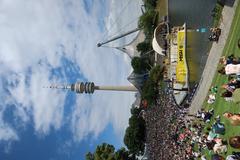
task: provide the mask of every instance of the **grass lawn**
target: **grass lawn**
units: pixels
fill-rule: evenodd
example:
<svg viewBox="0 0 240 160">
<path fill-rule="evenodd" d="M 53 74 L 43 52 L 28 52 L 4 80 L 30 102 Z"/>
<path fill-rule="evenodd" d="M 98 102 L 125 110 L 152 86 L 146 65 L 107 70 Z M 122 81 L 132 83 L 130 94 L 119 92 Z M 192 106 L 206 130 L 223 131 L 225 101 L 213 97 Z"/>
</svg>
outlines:
<svg viewBox="0 0 240 160">
<path fill-rule="evenodd" d="M 216 86 L 215 85 L 219 87 L 218 92 L 216 98 L 216 102 L 213 104 L 207 104 L 207 102 L 204 103 L 203 108 L 207 109 L 214 108 L 215 113 L 214 116 L 220 115 L 221 117 L 221 122 L 225 123 L 226 130 L 226 134 L 222 137 L 226 140 L 227 140 L 232 136 L 240 135 L 240 126 L 233 126 L 229 123 L 230 122 L 223 117 L 222 118 L 223 113 L 227 112 L 238 113 L 240 112 L 240 104 L 236 104 L 232 102 L 226 102 L 221 96 L 220 98 L 221 93 L 225 90 L 219 88 L 221 85 L 228 82 L 227 77 L 228 76 L 220 75 L 217 72 L 213 81 L 212 86 Z M 240 50 L 237 45 L 240 38 L 240 2 L 237 7 L 233 22 L 232 24 L 230 33 L 225 47 L 223 53 L 223 55 L 227 56 L 233 54 L 238 57 L 240 57 Z M 228 147 L 228 151 L 227 155 L 231 154 L 234 149 L 229 146 Z M 213 123 L 211 120 L 210 125 L 206 126 L 208 127 Z M 236 150 L 236 151 L 240 151 L 240 150 Z M 222 155 L 225 156 L 227 156 L 226 155 Z"/>
<path fill-rule="evenodd" d="M 214 14 L 214 18 L 213 25 L 214 27 L 218 27 L 220 23 L 221 17 L 222 19 L 222 14 L 223 6 L 218 3 L 216 3 L 216 5 L 214 9 L 215 10 Z"/>
</svg>

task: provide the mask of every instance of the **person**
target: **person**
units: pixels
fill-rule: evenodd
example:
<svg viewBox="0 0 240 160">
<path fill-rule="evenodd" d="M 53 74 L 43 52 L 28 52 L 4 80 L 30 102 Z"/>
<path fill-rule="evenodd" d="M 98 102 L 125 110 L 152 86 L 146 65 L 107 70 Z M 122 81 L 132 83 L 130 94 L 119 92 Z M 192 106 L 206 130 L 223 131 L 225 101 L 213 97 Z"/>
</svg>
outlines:
<svg viewBox="0 0 240 160">
<path fill-rule="evenodd" d="M 216 143 L 213 148 L 214 153 L 218 153 L 219 154 L 228 152 L 227 151 L 227 145 L 223 144 L 222 139 L 217 139 L 219 140 L 215 140 Z"/>
<path fill-rule="evenodd" d="M 225 89 L 230 92 L 234 92 L 235 88 L 236 89 L 234 85 L 224 84 L 220 87 L 224 89 Z"/>
<path fill-rule="evenodd" d="M 233 93 L 229 91 L 226 91 L 222 93 L 221 97 L 222 97 L 227 101 L 232 101 L 232 97 Z"/>
<path fill-rule="evenodd" d="M 206 144 L 206 146 L 208 150 L 212 150 L 216 143 L 213 141 L 207 141 Z"/>
<path fill-rule="evenodd" d="M 212 131 L 211 131 L 207 134 L 205 135 L 207 135 L 207 139 L 208 141 L 212 141 L 219 136 L 219 135 Z"/>
<path fill-rule="evenodd" d="M 237 159 L 235 160 L 240 160 L 240 152 L 236 152 L 234 151 L 233 150 L 232 155 L 235 155 L 233 156 Z"/>
<path fill-rule="evenodd" d="M 215 102 L 216 98 L 214 94 L 210 94 L 208 98 L 207 104 L 208 103 L 209 104 L 213 104 Z"/>
<path fill-rule="evenodd" d="M 214 35 L 210 35 L 208 39 L 210 40 L 208 41 L 214 41 L 215 38 Z"/>
<path fill-rule="evenodd" d="M 202 112 L 202 117 L 203 121 L 208 123 L 209 122 L 210 122 L 212 115 L 213 117 L 214 111 L 212 108 L 211 110 L 210 110 L 206 112 Z"/>
<path fill-rule="evenodd" d="M 235 126 L 240 125 L 240 114 L 235 114 L 227 112 L 223 114 L 224 117 L 230 120 L 230 123 Z"/>
<path fill-rule="evenodd" d="M 225 67 L 225 74 L 227 75 L 236 74 L 234 75 L 239 75 L 240 73 L 240 64 L 227 64 Z"/>
<path fill-rule="evenodd" d="M 205 155 L 202 155 L 201 158 L 201 160 L 207 160 Z"/>
<path fill-rule="evenodd" d="M 223 75 L 225 75 L 226 74 L 225 69 L 225 67 L 223 67 L 219 69 L 218 72 L 219 73 Z"/>
<path fill-rule="evenodd" d="M 230 83 L 227 83 L 228 85 L 235 88 L 236 90 L 236 88 L 240 88 L 240 81 L 237 79 L 233 79 L 228 82 Z"/>
<path fill-rule="evenodd" d="M 226 160 L 239 160 L 239 158 L 234 155 L 228 155 L 226 158 Z"/>
<path fill-rule="evenodd" d="M 240 149 L 240 136 L 233 136 L 235 137 L 230 137 L 229 140 L 229 145 L 234 148 L 236 149 Z"/>
<path fill-rule="evenodd" d="M 212 41 L 218 41 L 219 39 L 220 34 L 221 36 L 221 29 L 216 27 L 214 28 L 210 28 L 211 33 L 212 32 L 210 36 L 209 35 L 209 40 Z"/>
<path fill-rule="evenodd" d="M 217 94 L 218 88 L 217 86 L 212 86 L 210 90 L 211 93 L 213 94 Z"/>
<path fill-rule="evenodd" d="M 212 129 L 214 133 L 224 135 L 225 133 L 225 125 L 219 121 L 217 121 L 212 125 Z"/>
<path fill-rule="evenodd" d="M 223 56 L 220 58 L 219 63 L 223 65 L 234 64 L 239 64 L 240 62 L 238 58 L 234 57 L 234 56 L 232 53 L 231 55 L 227 57 Z"/>
<path fill-rule="evenodd" d="M 217 154 L 213 154 L 215 155 L 212 155 L 212 160 L 224 160 L 224 157 L 221 156 Z"/>
<path fill-rule="evenodd" d="M 219 73 L 223 75 L 240 75 L 240 64 L 227 64 L 226 66 L 219 69 L 218 72 Z"/>
</svg>

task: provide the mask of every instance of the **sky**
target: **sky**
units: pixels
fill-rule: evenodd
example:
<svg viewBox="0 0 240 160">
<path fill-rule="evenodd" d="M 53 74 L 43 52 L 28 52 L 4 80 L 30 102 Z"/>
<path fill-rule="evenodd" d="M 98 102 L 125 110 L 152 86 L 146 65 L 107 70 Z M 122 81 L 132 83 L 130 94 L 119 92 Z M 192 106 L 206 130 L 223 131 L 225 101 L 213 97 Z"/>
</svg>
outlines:
<svg viewBox="0 0 240 160">
<path fill-rule="evenodd" d="M 101 41 L 120 33 L 135 28 L 137 24 L 137 19 L 141 13 L 140 6 L 141 0 L 58 0 L 0 0 L 0 99 L 0 159 L 14 160 L 19 159 L 44 159 L 48 160 L 71 159 L 82 160 L 87 151 L 93 151 L 97 145 L 103 142 L 113 144 L 118 148 L 123 145 L 123 137 L 130 113 L 130 108 L 135 99 L 133 93 L 104 92 L 97 91 L 92 95 L 77 95 L 73 93 L 60 90 L 52 90 L 43 87 L 52 84 L 60 84 L 73 83 L 77 81 L 92 81 L 98 85 L 128 85 L 127 77 L 131 72 L 130 59 L 121 52 L 111 48 L 97 48 L 96 44 Z M 128 37 L 110 45 L 121 45 L 130 41 L 132 37 Z"/>
</svg>

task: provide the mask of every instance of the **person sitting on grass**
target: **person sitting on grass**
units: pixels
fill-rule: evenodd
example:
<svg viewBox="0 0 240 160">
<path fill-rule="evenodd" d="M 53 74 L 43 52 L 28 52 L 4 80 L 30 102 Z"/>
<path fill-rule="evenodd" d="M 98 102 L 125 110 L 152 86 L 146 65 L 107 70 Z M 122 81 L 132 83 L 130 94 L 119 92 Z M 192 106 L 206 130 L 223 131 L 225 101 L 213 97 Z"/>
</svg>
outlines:
<svg viewBox="0 0 240 160">
<path fill-rule="evenodd" d="M 236 155 L 228 155 L 226 158 L 226 160 L 240 160 L 240 158 L 235 156 Z"/>
<path fill-rule="evenodd" d="M 228 102 L 233 100 L 232 96 L 233 94 L 233 93 L 229 91 L 226 91 L 222 93 L 221 97 L 222 97 L 226 100 L 224 101 L 228 101 Z"/>
<path fill-rule="evenodd" d="M 227 112 L 222 115 L 227 119 L 230 120 L 230 123 L 235 126 L 240 125 L 240 114 L 235 114 Z"/>
<path fill-rule="evenodd" d="M 210 122 L 212 115 L 213 117 L 214 111 L 212 108 L 211 110 L 210 110 L 206 112 L 202 112 L 201 118 L 202 116 L 203 121 L 207 123 Z"/>
<path fill-rule="evenodd" d="M 212 131 L 217 134 L 224 135 L 225 133 L 225 125 L 224 124 L 220 122 L 220 119 L 216 121 L 212 126 Z"/>
<path fill-rule="evenodd" d="M 233 151 L 232 154 L 235 158 L 235 160 L 240 160 L 240 152 L 237 152 Z"/>
<path fill-rule="evenodd" d="M 209 150 L 213 150 L 213 148 L 215 145 L 216 144 L 215 141 L 211 140 L 212 141 L 207 141 L 206 144 L 207 149 Z"/>
<path fill-rule="evenodd" d="M 226 153 L 227 151 L 227 146 L 223 141 L 221 138 L 216 138 L 215 140 L 214 138 L 215 143 L 216 143 L 213 148 L 214 153 L 221 154 L 222 153 Z"/>
<path fill-rule="evenodd" d="M 229 145 L 234 148 L 236 149 L 240 149 L 240 136 L 233 136 L 235 137 L 230 137 L 229 140 Z"/>
<path fill-rule="evenodd" d="M 212 154 L 211 160 L 224 160 L 224 156 L 223 158 L 222 156 L 218 154 L 214 154 L 213 156 Z"/>
<path fill-rule="evenodd" d="M 218 70 L 218 73 L 225 75 L 239 75 L 240 73 L 240 64 L 228 64 L 224 67 L 222 67 L 222 68 Z"/>
<path fill-rule="evenodd" d="M 218 87 L 216 86 L 212 86 L 210 90 L 209 91 L 213 94 L 217 94 L 218 90 Z"/>
<path fill-rule="evenodd" d="M 232 79 L 227 83 L 230 87 L 231 86 L 235 88 L 235 89 L 240 88 L 240 80 L 238 79 L 234 79 L 236 78 Z"/>
<path fill-rule="evenodd" d="M 228 91 L 233 93 L 235 90 L 236 89 L 234 85 L 224 84 L 220 87 L 227 90 Z"/>
<path fill-rule="evenodd" d="M 210 94 L 208 98 L 208 99 L 207 103 L 209 104 L 213 104 L 214 103 L 216 99 L 215 94 Z"/>
<path fill-rule="evenodd" d="M 205 155 L 202 155 L 201 158 L 201 160 L 207 160 Z"/>
<path fill-rule="evenodd" d="M 240 62 L 238 58 L 234 57 L 233 53 L 232 55 L 228 56 L 227 58 L 224 56 L 221 57 L 219 61 L 219 63 L 224 65 L 233 64 L 239 64 Z"/>
<path fill-rule="evenodd" d="M 206 133 L 207 139 L 207 141 L 211 142 L 212 141 L 216 138 L 219 137 L 219 134 L 217 134 L 213 131 L 210 130 L 209 134 L 208 132 Z"/>
</svg>

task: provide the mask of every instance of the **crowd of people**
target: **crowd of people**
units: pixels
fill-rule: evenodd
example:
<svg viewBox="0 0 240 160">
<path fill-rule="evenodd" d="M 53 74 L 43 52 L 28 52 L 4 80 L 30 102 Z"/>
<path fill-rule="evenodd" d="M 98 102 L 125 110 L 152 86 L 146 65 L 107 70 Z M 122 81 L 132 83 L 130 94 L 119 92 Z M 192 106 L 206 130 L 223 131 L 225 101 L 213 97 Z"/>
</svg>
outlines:
<svg viewBox="0 0 240 160">
<path fill-rule="evenodd" d="M 225 131 L 225 125 L 221 121 L 221 119 L 225 119 L 229 120 L 232 126 L 240 126 L 240 114 L 238 113 L 225 112 L 223 115 L 216 115 L 215 122 L 210 129 L 208 127 L 208 132 L 201 134 L 207 137 L 205 144 L 207 145 L 207 150 L 211 152 L 212 150 L 214 154 L 211 159 L 223 160 L 225 159 L 223 156 L 224 154 L 227 160 L 240 160 L 240 152 L 234 152 L 230 155 L 226 155 L 229 147 L 235 148 L 236 149 L 240 149 L 240 134 L 230 137 L 223 139 L 219 137 L 229 131 Z M 221 87 L 216 86 L 212 86 L 209 92 L 210 92 L 208 98 L 207 103 L 212 104 L 214 104 L 216 100 L 216 96 L 219 94 L 226 102 L 233 101 L 239 104 L 239 96 L 233 96 L 239 91 L 240 85 L 240 59 L 234 56 L 235 55 L 231 55 L 227 57 L 224 56 L 220 58 L 220 64 L 221 68 L 217 72 L 228 77 L 228 82 L 219 86 Z M 214 113 L 206 112 L 205 111 L 205 115 L 209 116 L 205 122 L 212 120 Z M 219 92 L 219 88 L 224 91 L 221 93 Z M 212 107 L 219 107 L 221 106 L 216 106 L 212 105 Z M 198 116 L 200 117 L 205 118 L 205 116 Z M 199 143 L 200 148 L 203 147 Z"/>
<path fill-rule="evenodd" d="M 166 160 L 164 159 L 185 160 L 191 157 L 191 144 L 185 143 L 183 142 L 186 137 L 188 137 L 187 134 L 190 134 L 190 130 L 187 129 L 186 125 L 185 116 L 188 111 L 188 108 L 180 108 L 176 105 L 172 96 L 164 93 L 160 93 L 161 95 L 157 101 L 155 106 L 149 107 L 146 111 L 146 115 L 145 119 L 146 123 L 146 132 L 147 130 L 146 145 L 148 158 L 152 160 Z"/>
<path fill-rule="evenodd" d="M 228 83 L 222 85 L 221 88 L 225 89 L 225 91 L 220 95 L 227 101 L 234 101 L 232 100 L 238 101 L 238 99 L 233 99 L 233 97 L 234 93 L 238 92 L 240 87 L 240 59 L 235 57 L 232 55 L 231 55 L 227 57 L 221 57 L 220 61 L 220 65 L 222 65 L 222 66 L 218 71 L 219 73 L 223 75 L 227 75 L 229 80 Z"/>
<path fill-rule="evenodd" d="M 240 152 L 233 152 L 230 156 L 225 154 L 228 152 L 229 146 L 236 149 L 240 149 L 240 134 L 232 137 L 228 137 L 228 139 L 221 138 L 227 132 L 225 126 L 222 120 L 224 118 L 229 120 L 231 125 L 240 125 L 240 114 L 227 112 L 222 115 L 214 116 L 214 107 L 209 110 L 200 109 L 196 115 L 188 115 L 188 105 L 183 105 L 185 106 L 180 108 L 175 103 L 173 96 L 169 93 L 167 94 L 160 91 L 156 104 L 147 108 L 145 112 L 146 130 L 146 146 L 148 158 L 152 160 L 166 160 L 170 159 L 179 160 L 192 160 L 196 159 L 207 160 L 206 156 L 203 151 L 207 151 L 213 160 L 224 160 L 225 158 L 221 155 L 225 155 L 226 159 L 227 160 L 240 160 Z M 220 63 L 223 67 L 219 73 L 223 74 L 230 75 L 229 82 L 219 87 L 214 85 L 209 91 L 209 98 L 207 101 L 210 105 L 215 103 L 217 94 L 219 94 L 227 101 L 232 101 L 233 94 L 240 86 L 240 61 L 232 55 L 230 56 L 221 58 Z M 222 93 L 218 92 L 220 87 L 225 91 Z M 211 120 L 211 125 L 208 124 Z"/>
<path fill-rule="evenodd" d="M 219 28 L 210 28 L 211 33 L 208 39 L 211 41 L 216 41 L 217 43 L 221 34 L 221 29 Z"/>
<path fill-rule="evenodd" d="M 168 95 L 162 93 L 155 106 L 151 106 L 145 111 L 146 131 L 146 143 L 147 155 L 149 159 L 154 160 L 167 160 L 171 159 L 178 160 L 194 160 L 196 159 L 207 160 L 205 156 L 202 151 L 205 150 L 209 151 L 212 155 L 212 158 L 218 160 L 224 160 L 221 154 L 226 154 L 228 149 L 227 143 L 234 148 L 240 148 L 240 136 L 230 137 L 229 141 L 226 139 L 222 139 L 220 135 L 224 135 L 226 131 L 224 124 L 221 122 L 221 118 L 219 116 L 213 119 L 214 111 L 213 109 L 206 111 L 202 109 L 195 115 L 188 115 L 188 108 L 180 108 L 176 105 L 172 96 Z M 240 152 L 233 152 L 233 154 L 227 156 L 227 160 L 240 160 Z M 206 132 L 204 132 L 204 128 L 211 120 L 215 121 L 214 122 L 211 127 L 208 127 Z M 226 114 L 225 117 L 229 116 L 233 116 L 236 114 L 232 115 Z M 193 117 L 190 121 L 189 117 Z M 194 118 L 195 121 L 191 120 Z"/>
</svg>

